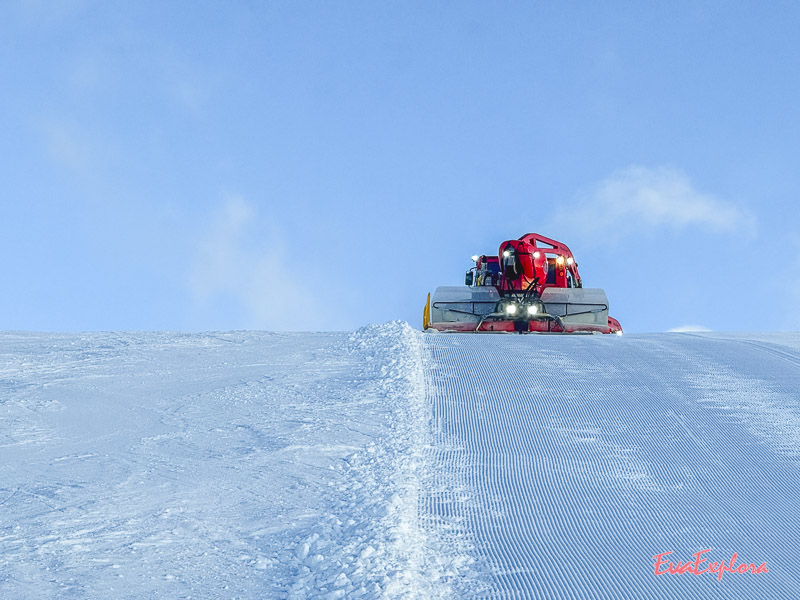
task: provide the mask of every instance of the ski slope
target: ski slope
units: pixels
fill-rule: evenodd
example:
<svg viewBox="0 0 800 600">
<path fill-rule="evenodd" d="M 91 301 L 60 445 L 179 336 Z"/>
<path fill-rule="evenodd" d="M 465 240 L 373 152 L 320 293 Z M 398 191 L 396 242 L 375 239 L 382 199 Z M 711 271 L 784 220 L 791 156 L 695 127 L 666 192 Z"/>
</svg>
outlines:
<svg viewBox="0 0 800 600">
<path fill-rule="evenodd" d="M 0 337 L 0 598 L 610 598 L 795 598 L 800 585 L 797 563 L 800 484 L 800 334 L 665 334 L 616 337 L 422 334 L 399 322 L 343 333 L 283 334 L 248 332 L 200 334 L 146 333 L 51 334 L 7 332 Z M 704 549 L 707 561 L 767 562 L 768 574 L 653 575 L 653 555 L 673 551 L 666 559 L 685 561 Z"/>
<path fill-rule="evenodd" d="M 800 543 L 800 335 L 670 334 L 615 337 L 476 336 L 462 335 L 426 335 L 428 399 L 432 406 L 430 468 L 436 482 L 422 510 L 433 528 L 451 526 L 452 543 L 463 547 L 475 561 L 469 573 L 452 584 L 456 596 L 488 598 L 699 598 L 740 599 L 795 598 L 800 594 L 800 569 L 796 560 Z M 701 569 L 719 561 L 767 563 L 769 573 L 753 574 L 654 575 L 654 555 L 674 551 L 667 559 L 693 561 L 692 554 L 708 549 Z"/>
</svg>

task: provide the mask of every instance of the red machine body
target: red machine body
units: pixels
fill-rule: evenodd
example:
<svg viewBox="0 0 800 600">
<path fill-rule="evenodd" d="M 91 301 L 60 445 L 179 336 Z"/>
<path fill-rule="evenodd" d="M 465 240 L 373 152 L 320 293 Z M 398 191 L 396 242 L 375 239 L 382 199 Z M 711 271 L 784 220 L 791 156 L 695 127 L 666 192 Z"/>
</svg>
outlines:
<svg viewBox="0 0 800 600">
<path fill-rule="evenodd" d="M 501 290 L 509 291 L 516 290 L 525 290 L 534 284 L 539 294 L 547 287 L 582 287 L 577 265 L 569 248 L 562 243 L 534 233 L 529 233 L 516 240 L 507 240 L 500 245 L 498 256 L 502 273 Z"/>
</svg>

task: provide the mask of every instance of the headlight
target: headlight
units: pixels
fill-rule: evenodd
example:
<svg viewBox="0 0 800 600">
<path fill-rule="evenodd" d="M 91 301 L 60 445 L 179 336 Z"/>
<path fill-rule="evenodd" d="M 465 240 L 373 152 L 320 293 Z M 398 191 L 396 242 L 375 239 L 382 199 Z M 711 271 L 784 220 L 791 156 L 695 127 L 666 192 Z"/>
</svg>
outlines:
<svg viewBox="0 0 800 600">
<path fill-rule="evenodd" d="M 556 263 L 559 265 L 563 265 L 565 260 L 563 256 L 558 256 L 556 259 Z"/>
<path fill-rule="evenodd" d="M 566 260 L 566 261 L 568 265 L 572 265 L 574 261 L 575 260 L 571 257 L 568 257 Z"/>
<path fill-rule="evenodd" d="M 505 250 L 503 253 L 503 256 L 507 258 L 511 256 L 511 252 L 509 250 Z"/>
<path fill-rule="evenodd" d="M 540 253 L 537 251 L 536 250 L 533 254 L 533 256 L 536 260 L 537 259 L 540 257 Z"/>
<path fill-rule="evenodd" d="M 477 255 L 473 255 L 471 258 L 473 262 L 477 262 L 479 258 L 479 256 Z"/>
<path fill-rule="evenodd" d="M 622 336 L 623 334 L 622 330 L 618 330 L 617 332 L 616 330 L 616 335 L 618 336 Z"/>
<path fill-rule="evenodd" d="M 527 311 L 529 315 L 533 315 L 537 313 L 539 308 L 535 305 L 530 305 L 527 307 Z"/>
<path fill-rule="evenodd" d="M 517 306 L 516 305 L 512 303 L 513 304 L 507 304 L 505 308 L 506 313 L 510 315 L 512 315 L 516 314 L 517 310 Z"/>
</svg>

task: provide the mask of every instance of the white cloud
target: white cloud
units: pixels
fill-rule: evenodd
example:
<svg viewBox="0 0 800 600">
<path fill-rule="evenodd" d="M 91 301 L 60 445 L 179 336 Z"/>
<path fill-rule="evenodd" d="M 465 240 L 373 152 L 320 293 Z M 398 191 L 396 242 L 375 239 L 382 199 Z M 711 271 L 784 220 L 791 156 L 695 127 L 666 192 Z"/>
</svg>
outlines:
<svg viewBox="0 0 800 600">
<path fill-rule="evenodd" d="M 684 325 L 667 330 L 667 332 L 683 333 L 696 332 L 711 332 L 711 329 L 701 325 Z"/>
<path fill-rule="evenodd" d="M 329 285 L 324 285 L 314 265 L 315 256 L 291 254 L 277 229 L 259 217 L 256 208 L 239 197 L 229 197 L 213 216 L 213 223 L 199 243 L 189 283 L 196 302 L 203 314 L 201 328 L 255 328 L 279 331 L 329 329 L 337 325 L 330 318 L 327 307 L 332 304 Z M 245 314 L 243 322 L 233 312 L 233 308 L 242 309 Z M 326 291 L 327 297 L 314 296 L 322 289 Z"/>
<path fill-rule="evenodd" d="M 616 172 L 579 197 L 576 204 L 562 210 L 559 219 L 568 219 L 578 229 L 586 233 L 602 232 L 614 236 L 635 232 L 648 233 L 661 228 L 669 228 L 677 231 L 690 227 L 698 227 L 715 233 L 738 233 L 749 236 L 754 235 L 756 224 L 755 217 L 747 210 L 695 189 L 687 175 L 678 169 L 664 167 L 650 168 L 639 166 L 632 166 Z"/>
</svg>

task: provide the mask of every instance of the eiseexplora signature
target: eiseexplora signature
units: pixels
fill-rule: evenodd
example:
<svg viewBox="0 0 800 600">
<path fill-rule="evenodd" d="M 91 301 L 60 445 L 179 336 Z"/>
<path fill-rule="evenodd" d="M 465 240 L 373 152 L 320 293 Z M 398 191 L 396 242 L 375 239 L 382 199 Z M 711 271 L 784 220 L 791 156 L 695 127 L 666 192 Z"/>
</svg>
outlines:
<svg viewBox="0 0 800 600">
<path fill-rule="evenodd" d="M 744 563 L 736 564 L 738 555 L 734 552 L 729 562 L 715 562 L 702 566 L 708 559 L 701 557 L 712 549 L 707 549 L 692 554 L 694 560 L 683 563 L 679 560 L 676 564 L 663 558 L 673 553 L 672 551 L 661 553 L 654 556 L 654 574 L 658 576 L 666 574 L 677 575 L 688 573 L 699 575 L 709 573 L 717 575 L 720 582 L 724 572 L 740 574 L 748 573 L 755 574 L 769 573 L 766 561 L 757 567 L 754 563 Z M 659 569 L 664 566 L 663 570 Z"/>
</svg>

